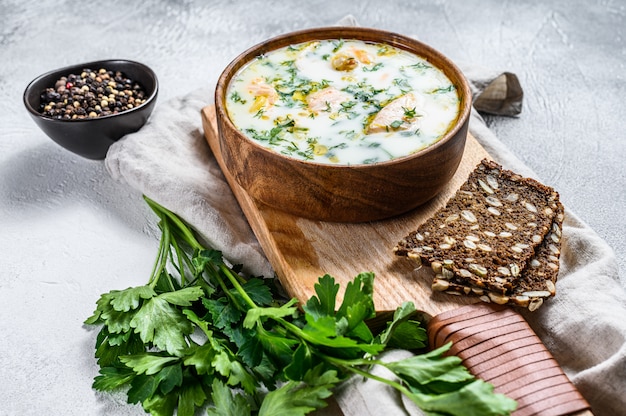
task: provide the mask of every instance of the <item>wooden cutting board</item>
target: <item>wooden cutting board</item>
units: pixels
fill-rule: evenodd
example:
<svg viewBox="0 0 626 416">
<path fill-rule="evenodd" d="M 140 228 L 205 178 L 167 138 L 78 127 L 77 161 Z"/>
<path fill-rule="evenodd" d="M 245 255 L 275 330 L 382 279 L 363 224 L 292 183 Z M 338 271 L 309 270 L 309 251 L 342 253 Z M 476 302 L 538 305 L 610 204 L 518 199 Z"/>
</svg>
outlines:
<svg viewBox="0 0 626 416">
<path fill-rule="evenodd" d="M 489 155 L 470 134 L 468 138 L 463 159 L 453 179 L 439 195 L 426 204 L 407 214 L 387 220 L 365 223 L 335 223 L 311 220 L 292 216 L 255 201 L 238 185 L 223 164 L 220 154 L 214 108 L 210 106 L 203 109 L 202 114 L 205 136 L 259 242 L 287 292 L 301 301 L 307 301 L 314 293 L 314 285 L 322 274 L 331 274 L 342 288 L 360 272 L 374 272 L 376 277 L 374 299 L 376 310 L 382 312 L 394 311 L 404 301 L 410 300 L 419 305 L 429 304 L 436 313 L 450 309 L 449 303 L 460 306 L 478 300 L 441 293 L 431 293 L 429 275 L 430 267 L 415 271 L 416 264 L 405 258 L 396 258 L 392 251 L 395 244 L 441 207 L 463 182 L 480 161 Z"/>
<path fill-rule="evenodd" d="M 254 201 L 236 182 L 230 174 L 221 157 L 215 110 L 213 106 L 206 106 L 201 113 L 205 137 L 261 246 L 288 294 L 304 303 L 315 294 L 314 286 L 320 276 L 330 273 L 340 285 L 339 299 L 348 282 L 361 272 L 375 273 L 374 290 L 374 301 L 379 317 L 383 320 L 405 301 L 411 301 L 427 318 L 430 346 L 434 348 L 452 340 L 454 351 L 473 374 L 493 384 L 496 390 L 518 401 L 518 409 L 513 415 L 547 414 L 557 416 L 570 414 L 591 415 L 588 404 L 576 389 L 520 314 L 510 308 L 479 303 L 479 298 L 457 296 L 431 291 L 432 271 L 428 266 L 418 269 L 412 260 L 395 256 L 392 251 L 397 242 L 414 230 L 446 202 L 464 182 L 481 160 L 490 156 L 472 135 L 468 135 L 464 155 L 456 173 L 444 190 L 429 202 L 406 214 L 386 220 L 364 223 L 335 223 L 311 220 L 293 216 Z"/>
</svg>

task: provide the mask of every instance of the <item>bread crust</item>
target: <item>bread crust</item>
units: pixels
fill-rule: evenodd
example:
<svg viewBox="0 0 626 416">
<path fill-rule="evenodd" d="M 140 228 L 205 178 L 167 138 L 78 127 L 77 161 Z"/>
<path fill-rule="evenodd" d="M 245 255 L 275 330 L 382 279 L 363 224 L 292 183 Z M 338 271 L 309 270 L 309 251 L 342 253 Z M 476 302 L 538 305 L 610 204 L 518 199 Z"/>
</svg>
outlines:
<svg viewBox="0 0 626 416">
<path fill-rule="evenodd" d="M 480 296 L 483 301 L 522 306 L 533 310 L 540 306 L 545 298 L 554 296 L 559 267 L 561 229 L 564 217 L 564 209 L 555 190 L 531 178 L 527 178 L 505 169 L 495 162 L 484 159 L 446 205 L 396 245 L 394 251 L 396 255 L 414 258 L 433 268 L 435 275 L 432 286 L 434 290 L 463 295 Z"/>
</svg>

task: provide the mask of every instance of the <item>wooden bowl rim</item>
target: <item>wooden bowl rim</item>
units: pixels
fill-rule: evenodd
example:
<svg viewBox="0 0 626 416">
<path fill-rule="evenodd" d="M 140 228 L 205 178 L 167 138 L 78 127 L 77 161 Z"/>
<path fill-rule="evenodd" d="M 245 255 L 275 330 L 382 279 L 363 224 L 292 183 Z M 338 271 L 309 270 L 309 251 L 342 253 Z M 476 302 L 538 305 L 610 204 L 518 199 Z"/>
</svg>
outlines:
<svg viewBox="0 0 626 416">
<path fill-rule="evenodd" d="M 215 105 L 218 116 L 218 122 L 226 123 L 230 129 L 245 138 L 248 143 L 271 158 L 278 158 L 296 164 L 333 170 L 345 170 L 360 169 L 367 170 L 404 163 L 409 160 L 419 157 L 427 153 L 434 152 L 457 135 L 468 120 L 471 114 L 472 96 L 469 84 L 461 70 L 446 56 L 432 47 L 416 39 L 390 31 L 365 27 L 341 26 L 334 26 L 304 29 L 279 35 L 256 44 L 235 57 L 223 71 L 218 79 L 215 94 Z M 229 84 L 233 77 L 239 69 L 260 55 L 292 44 L 315 40 L 325 40 L 328 39 L 342 39 L 346 40 L 355 39 L 364 41 L 386 43 L 413 53 L 426 59 L 430 62 L 435 61 L 440 62 L 446 65 L 435 65 L 449 77 L 452 72 L 461 85 L 457 85 L 461 102 L 459 114 L 453 125 L 441 139 L 421 150 L 401 157 L 385 161 L 368 164 L 330 164 L 312 161 L 307 161 L 279 153 L 262 145 L 244 134 L 232 122 L 226 110 L 225 99 Z M 427 53 L 416 53 L 412 48 L 419 49 Z"/>
</svg>

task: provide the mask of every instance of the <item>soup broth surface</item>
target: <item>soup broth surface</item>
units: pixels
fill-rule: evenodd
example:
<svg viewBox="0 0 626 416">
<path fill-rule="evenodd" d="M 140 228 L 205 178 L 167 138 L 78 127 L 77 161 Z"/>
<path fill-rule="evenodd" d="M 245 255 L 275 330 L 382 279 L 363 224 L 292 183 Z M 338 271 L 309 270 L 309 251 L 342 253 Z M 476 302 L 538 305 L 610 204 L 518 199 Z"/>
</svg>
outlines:
<svg viewBox="0 0 626 416">
<path fill-rule="evenodd" d="M 416 152 L 438 141 L 449 129 L 458 116 L 460 103 L 456 87 L 444 73 L 422 57 L 386 44 L 370 43 L 358 40 L 319 40 L 288 46 L 258 57 L 239 70 L 232 79 L 227 92 L 226 105 L 230 119 L 241 132 L 265 146 L 288 156 L 314 162 L 345 165 L 366 164 L 387 161 Z"/>
</svg>

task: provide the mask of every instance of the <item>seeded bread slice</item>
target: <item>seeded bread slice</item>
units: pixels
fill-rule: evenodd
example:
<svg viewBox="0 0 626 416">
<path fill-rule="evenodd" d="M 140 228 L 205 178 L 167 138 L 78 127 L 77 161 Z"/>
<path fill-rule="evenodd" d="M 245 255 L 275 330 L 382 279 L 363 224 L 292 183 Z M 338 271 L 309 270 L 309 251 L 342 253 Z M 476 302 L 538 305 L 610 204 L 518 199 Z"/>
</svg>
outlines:
<svg viewBox="0 0 626 416">
<path fill-rule="evenodd" d="M 469 176 L 467 180 L 444 207 L 396 245 L 394 251 L 396 255 L 414 258 L 429 265 L 435 263 L 442 264 L 450 281 L 463 285 L 487 290 L 495 294 L 504 295 L 510 294 L 518 284 L 522 272 L 535 254 L 535 250 L 543 241 L 551 227 L 560 205 L 558 192 L 534 180 L 503 169 L 498 163 L 484 159 Z"/>
<path fill-rule="evenodd" d="M 552 224 L 551 229 L 537 249 L 521 276 L 516 287 L 509 293 L 502 295 L 484 289 L 463 284 L 445 272 L 442 265 L 437 263 L 431 263 L 432 270 L 436 273 L 432 283 L 432 289 L 436 291 L 443 291 L 450 294 L 460 295 L 479 296 L 482 301 L 487 303 L 508 304 L 524 307 L 532 311 L 538 309 L 543 303 L 544 299 L 554 296 L 556 292 L 556 284 L 560 265 L 561 229 L 564 216 L 563 207 L 559 202 L 556 215 Z"/>
</svg>

